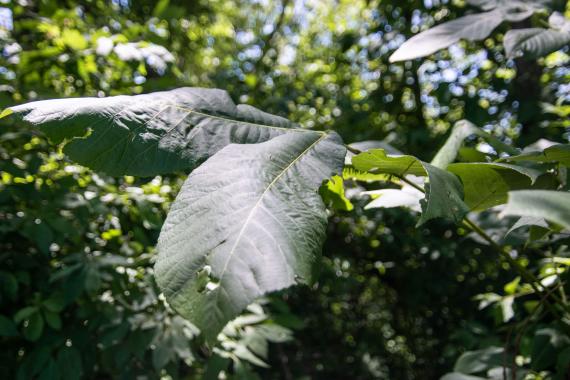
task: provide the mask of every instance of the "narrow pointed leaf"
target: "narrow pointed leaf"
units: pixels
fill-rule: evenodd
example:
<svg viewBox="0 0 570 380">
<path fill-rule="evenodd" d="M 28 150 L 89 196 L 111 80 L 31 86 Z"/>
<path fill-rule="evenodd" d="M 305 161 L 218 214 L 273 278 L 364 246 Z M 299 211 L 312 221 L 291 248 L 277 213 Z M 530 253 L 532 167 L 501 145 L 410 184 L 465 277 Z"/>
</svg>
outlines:
<svg viewBox="0 0 570 380">
<path fill-rule="evenodd" d="M 157 281 L 172 306 L 200 328 L 211 343 L 227 322 L 235 317 L 249 304 L 261 295 L 299 283 L 310 283 L 313 278 L 313 265 L 319 254 L 324 238 L 327 218 L 324 205 L 317 191 L 324 180 L 341 172 L 346 151 L 337 135 L 313 132 L 287 134 L 259 144 L 229 145 L 208 160 L 190 175 L 174 203 L 161 232 L 158 245 L 159 255 L 155 268 Z"/>
<path fill-rule="evenodd" d="M 513 57 L 520 55 L 524 55 L 529 58 L 536 58 L 541 57 L 558 50 L 570 43 L 570 20 L 565 19 L 563 15 L 555 11 L 549 19 L 550 29 L 539 28 L 517 29 L 511 30 L 506 33 L 504 41 L 505 50 L 508 57 Z"/>
<path fill-rule="evenodd" d="M 72 160 L 96 170 L 103 171 L 111 175 L 132 175 L 145 176 L 191 170 L 212 155 L 230 143 L 259 143 L 285 133 L 312 133 L 301 129 L 291 129 L 295 126 L 286 119 L 265 113 L 247 105 L 235 105 L 226 91 L 215 89 L 191 88 L 180 88 L 175 90 L 132 96 L 119 96 L 104 98 L 81 98 L 38 101 L 12 107 L 3 111 L 2 116 L 12 115 L 44 132 L 55 143 L 67 142 L 64 151 Z"/>
</svg>

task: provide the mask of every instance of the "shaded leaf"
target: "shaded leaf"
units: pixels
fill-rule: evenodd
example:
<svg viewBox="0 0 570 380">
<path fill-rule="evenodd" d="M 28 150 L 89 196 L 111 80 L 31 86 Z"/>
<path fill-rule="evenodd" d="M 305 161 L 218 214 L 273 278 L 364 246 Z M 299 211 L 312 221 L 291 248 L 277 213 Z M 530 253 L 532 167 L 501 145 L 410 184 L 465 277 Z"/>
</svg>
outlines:
<svg viewBox="0 0 570 380">
<path fill-rule="evenodd" d="M 516 162 L 519 161 L 542 162 L 545 163 L 558 162 L 565 166 L 570 167 L 570 145 L 564 144 L 558 144 L 549 147 L 545 149 L 541 152 L 528 152 L 518 155 L 510 157 L 505 158 L 504 161 Z"/>
<path fill-rule="evenodd" d="M 10 337 L 17 336 L 19 335 L 16 326 L 13 321 L 6 317 L 2 315 L 0 315 L 0 336 Z"/>
<path fill-rule="evenodd" d="M 475 374 L 487 371 L 492 368 L 502 365 L 507 358 L 505 358 L 504 349 L 500 347 L 489 347 L 484 349 L 473 351 L 468 351 L 461 355 L 455 364 L 454 371 L 466 374 Z"/>
<path fill-rule="evenodd" d="M 463 144 L 464 140 L 473 135 L 479 136 L 483 138 L 494 148 L 499 152 L 506 152 L 512 154 L 517 154 L 518 152 L 515 148 L 503 143 L 495 137 L 482 130 L 467 120 L 461 120 L 454 125 L 450 135 L 442 147 L 431 162 L 432 165 L 445 169 L 447 166 L 455 160 Z"/>
<path fill-rule="evenodd" d="M 561 351 L 564 347 L 570 346 L 570 338 L 554 328 L 543 328 L 536 331 L 532 346 L 531 359 L 531 366 L 533 370 L 538 371 L 545 370 L 556 363 L 557 353 Z"/>
<path fill-rule="evenodd" d="M 258 143 L 291 131 L 293 124 L 283 118 L 265 113 L 247 105 L 235 105 L 227 93 L 223 90 L 196 88 L 180 88 L 175 90 L 132 96 L 119 96 L 103 98 L 81 98 L 38 101 L 12 107 L 2 113 L 5 117 L 10 114 L 42 130 L 54 143 L 67 142 L 63 150 L 72 160 L 96 170 L 103 171 L 111 175 L 129 175 L 149 176 L 183 170 L 190 170 L 230 143 Z M 301 129 L 294 129 L 295 133 L 314 133 Z"/>
<path fill-rule="evenodd" d="M 346 149 L 340 144 L 339 136 L 313 132 L 286 134 L 264 143 L 252 145 L 229 145 L 207 161 L 190 175 L 172 206 L 162 230 L 158 245 L 159 255 L 155 268 L 157 281 L 171 305 L 201 329 L 208 341 L 212 342 L 226 323 L 235 317 L 249 304 L 261 295 L 299 283 L 312 282 L 313 265 L 319 254 L 325 236 L 326 216 L 323 202 L 317 191 L 323 180 L 341 172 Z"/>
<path fill-rule="evenodd" d="M 570 228 L 570 193 L 558 191 L 538 190 L 522 190 L 520 191 L 512 191 L 508 193 L 508 202 L 505 209 L 501 213 L 502 216 L 510 215 L 542 218 L 561 225 L 566 228 Z"/>
<path fill-rule="evenodd" d="M 425 199 L 421 201 L 422 213 L 418 226 L 434 218 L 444 218 L 459 223 L 469 210 L 467 205 L 463 201 L 463 190 L 459 179 L 454 175 L 430 164 L 423 162 L 412 156 L 387 156 L 383 150 L 375 149 L 355 156 L 352 161 L 356 169 L 376 173 L 394 174 L 401 177 L 406 175 L 427 176 L 428 180 L 425 187 L 426 194 Z"/>
<path fill-rule="evenodd" d="M 350 211 L 354 209 L 354 207 L 350 200 L 346 198 L 345 193 L 344 187 L 343 178 L 339 176 L 334 176 L 328 180 L 320 187 L 319 192 L 323 199 L 326 205 L 331 205 L 334 209 L 346 211 Z"/>
<path fill-rule="evenodd" d="M 506 202 L 508 191 L 527 188 L 543 173 L 539 170 L 513 165 L 494 163 L 455 163 L 449 165 L 447 169 L 458 176 L 462 180 L 465 197 L 464 200 L 471 210 L 481 211 Z"/>
</svg>

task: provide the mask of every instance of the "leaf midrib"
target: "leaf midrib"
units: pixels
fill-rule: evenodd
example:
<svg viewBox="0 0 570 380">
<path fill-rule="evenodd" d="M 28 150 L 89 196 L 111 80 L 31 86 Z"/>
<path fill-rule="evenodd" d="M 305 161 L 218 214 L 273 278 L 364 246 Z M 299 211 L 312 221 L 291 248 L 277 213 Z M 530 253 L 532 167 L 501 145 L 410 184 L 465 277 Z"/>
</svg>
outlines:
<svg viewBox="0 0 570 380">
<path fill-rule="evenodd" d="M 251 219 L 257 210 L 265 196 L 274 185 L 282 178 L 285 173 L 321 141 L 328 136 L 322 131 L 322 135 L 293 160 L 270 182 L 252 208 L 239 232 L 235 242 L 230 251 L 220 274 L 219 279 L 220 286 L 227 269 L 227 268 L 244 233 L 248 226 Z"/>
</svg>

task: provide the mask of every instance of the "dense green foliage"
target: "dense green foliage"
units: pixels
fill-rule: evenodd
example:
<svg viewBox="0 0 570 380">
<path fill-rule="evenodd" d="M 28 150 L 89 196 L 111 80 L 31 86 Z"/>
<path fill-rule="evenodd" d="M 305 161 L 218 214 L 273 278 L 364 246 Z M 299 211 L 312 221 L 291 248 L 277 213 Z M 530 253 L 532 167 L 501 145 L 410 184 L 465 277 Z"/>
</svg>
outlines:
<svg viewBox="0 0 570 380">
<path fill-rule="evenodd" d="M 570 360 L 568 313 L 568 162 L 568 54 L 558 50 L 568 39 L 564 2 L 522 1 L 410 2 L 284 2 L 280 4 L 222 1 L 162 2 L 85 1 L 22 3 L 3 8 L 2 109 L 22 101 L 83 95 L 98 98 L 39 103 L 9 108 L 27 124 L 14 117 L 2 119 L 0 220 L 1 224 L 0 373 L 7 378 L 256 378 L 323 378 L 566 379 Z M 332 129 L 346 141 L 378 140 L 352 144 L 343 175 L 319 190 L 332 213 L 316 284 L 274 292 L 250 305 L 215 338 L 222 325 L 259 295 L 298 282 L 309 282 L 324 234 L 325 213 L 316 191 L 322 180 L 338 172 L 345 151 Z M 254 195 L 251 211 L 270 193 L 272 201 L 262 204 L 278 217 L 256 220 L 255 213 L 227 215 L 237 208 L 230 199 L 240 192 Z M 301 123 L 298 130 L 284 119 L 233 103 L 224 93 L 208 90 L 180 90 L 128 98 L 111 98 L 106 95 L 149 93 L 188 85 L 225 88 L 234 99 Z M 208 294 L 217 288 L 236 292 L 218 305 L 224 317 L 210 320 Z M 243 227 L 225 237 L 223 220 L 234 225 L 253 221 L 268 229 L 266 238 Z M 251 242 L 262 241 L 258 253 L 272 263 L 269 278 L 256 278 L 265 269 L 251 250 Z M 260 289 L 242 292 L 248 273 L 239 266 L 248 260 Z M 223 262 L 202 267 L 201 255 L 218 248 Z M 191 130 L 197 142 L 185 144 L 171 133 Z M 178 189 L 182 189 L 162 232 L 157 256 L 155 243 Z M 169 248 L 173 239 L 183 239 L 184 265 L 178 265 L 179 249 Z M 459 42 L 429 58 L 397 65 L 388 62 L 428 55 Z M 44 136 L 56 143 L 79 137 L 57 152 Z M 260 187 L 224 188 L 243 179 Z M 293 253 L 283 262 L 273 255 L 283 247 Z M 251 132 L 263 126 L 283 128 L 280 133 Z M 203 329 L 203 334 L 172 310 L 170 305 Z M 485 25 L 468 35 L 461 24 Z M 304 197 L 286 197 L 289 185 Z M 216 276 L 229 268 L 231 276 L 223 282 Z M 165 113 L 156 98 L 169 98 Z M 430 30 L 441 19 L 457 19 Z M 228 266 L 235 252 L 241 264 Z M 74 165 L 66 156 L 93 169 Z M 195 202 L 218 196 L 213 203 Z"/>
</svg>

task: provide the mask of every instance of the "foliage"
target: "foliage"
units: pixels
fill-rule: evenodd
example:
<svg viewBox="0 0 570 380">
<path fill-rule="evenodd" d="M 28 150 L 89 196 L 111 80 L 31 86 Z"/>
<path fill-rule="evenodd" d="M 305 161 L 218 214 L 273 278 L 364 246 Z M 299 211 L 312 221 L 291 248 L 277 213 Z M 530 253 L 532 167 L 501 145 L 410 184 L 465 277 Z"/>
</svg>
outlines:
<svg viewBox="0 0 570 380">
<path fill-rule="evenodd" d="M 1 365 L 4 377 L 83 377 L 232 377 L 294 378 L 304 375 L 314 378 L 436 378 L 453 369 L 445 378 L 565 378 L 568 360 L 567 293 L 567 162 L 567 57 L 565 50 L 531 61 L 564 46 L 565 33 L 562 2 L 529 2 L 469 1 L 466 9 L 461 2 L 317 2 L 295 6 L 286 1 L 267 11 L 258 3 L 161 1 L 157 3 L 45 2 L 10 6 L 16 27 L 4 33 L 3 105 L 16 101 L 87 95 L 102 99 L 49 101 L 44 107 L 61 107 L 54 119 L 33 118 L 38 103 L 11 107 L 57 142 L 65 140 L 64 154 L 114 178 L 70 164 L 21 123 L 3 119 L 2 206 L 3 292 L 0 330 L 5 351 Z M 320 250 L 300 249 L 294 261 L 322 269 L 312 290 L 300 287 L 279 291 L 251 306 L 224 328 L 212 350 L 203 346 L 196 328 L 173 313 L 154 285 L 154 243 L 175 194 L 182 185 L 184 173 L 196 167 L 178 199 L 223 195 L 222 200 L 203 206 L 216 224 L 233 211 L 225 207 L 236 182 L 258 183 L 251 196 L 275 189 L 267 208 L 319 213 L 319 223 L 310 223 L 300 232 L 316 242 L 323 238 L 324 204 L 333 208 L 322 260 L 314 261 Z M 278 141 L 326 138 L 329 128 L 338 131 L 346 141 L 383 140 L 350 145 L 344 171 L 345 190 L 338 176 L 321 186 L 332 171 L 340 174 L 343 146 L 311 152 L 329 167 L 316 177 L 302 165 L 275 188 L 254 170 L 272 174 L 274 155 L 296 161 L 295 145 Z M 233 98 L 300 122 L 302 135 L 285 120 L 232 102 L 229 96 L 215 91 L 208 95 L 215 108 L 177 110 L 168 99 L 164 117 L 151 120 L 161 99 L 198 90 L 156 91 L 185 85 L 226 88 Z M 188 216 L 188 202 L 171 212 L 172 237 L 195 227 L 200 234 L 190 235 L 185 254 L 191 259 L 195 242 L 224 241 L 224 226 L 250 219 L 237 217 L 217 230 Z M 447 16 L 457 19 L 408 40 L 394 57 L 421 51 L 407 48 L 422 41 L 440 49 L 462 39 L 484 39 L 484 46 L 463 42 L 422 62 L 388 65 L 388 58 L 406 38 Z M 196 133 L 196 126 L 242 126 L 242 121 L 260 123 L 283 123 L 284 134 L 239 133 L 225 137 Z M 180 282 L 189 277 L 197 290 L 220 289 L 212 266 L 189 270 L 173 265 Z M 284 267 L 275 258 L 271 238 L 250 234 L 276 266 L 261 275 L 282 278 Z M 223 323 L 253 299 L 231 286 L 243 303 L 206 332 L 211 342 Z M 281 185 L 296 184 L 313 206 L 287 196 Z M 174 132 L 215 142 L 183 145 Z M 262 221 L 283 241 L 298 247 L 305 240 L 281 237 L 271 222 Z M 244 248 L 239 255 L 256 268 L 255 254 Z M 400 205 L 421 213 L 419 227 Z M 152 179 L 121 177 L 126 172 L 144 176 L 173 173 Z M 150 95 L 120 98 L 102 96 L 144 92 Z M 311 280 L 307 275 L 289 278 L 287 285 Z M 94 125 L 84 124 L 82 117 L 102 120 Z M 468 23 L 473 33 L 453 28 Z M 275 24 L 262 27 L 271 14 Z M 506 214 L 525 215 L 517 221 Z M 515 28 L 506 31 L 503 20 Z M 199 193 L 207 185 L 214 191 Z M 367 206 L 368 194 L 376 198 Z"/>
</svg>

